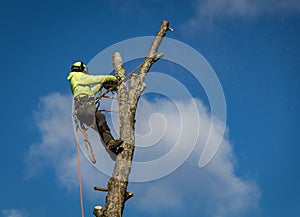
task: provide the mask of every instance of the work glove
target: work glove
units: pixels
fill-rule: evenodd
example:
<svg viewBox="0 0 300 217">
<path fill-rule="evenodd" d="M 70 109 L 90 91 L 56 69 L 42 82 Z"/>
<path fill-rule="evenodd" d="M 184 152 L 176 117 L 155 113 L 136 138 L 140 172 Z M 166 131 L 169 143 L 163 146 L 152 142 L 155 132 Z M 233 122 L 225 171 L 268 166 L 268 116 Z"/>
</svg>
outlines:
<svg viewBox="0 0 300 217">
<path fill-rule="evenodd" d="M 110 81 L 103 83 L 103 87 L 108 90 L 113 91 L 117 91 L 118 87 L 119 81 L 118 77 L 115 77 L 118 79 L 111 81 Z"/>
</svg>

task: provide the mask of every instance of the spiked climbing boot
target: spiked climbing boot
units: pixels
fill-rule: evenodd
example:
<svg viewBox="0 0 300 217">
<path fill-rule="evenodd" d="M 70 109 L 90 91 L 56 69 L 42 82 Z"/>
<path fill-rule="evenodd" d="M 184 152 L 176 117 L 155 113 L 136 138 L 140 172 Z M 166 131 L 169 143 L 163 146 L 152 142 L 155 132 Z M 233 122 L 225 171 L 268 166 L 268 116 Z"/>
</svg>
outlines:
<svg viewBox="0 0 300 217">
<path fill-rule="evenodd" d="M 115 160 L 117 155 L 123 151 L 123 148 L 119 146 L 123 143 L 123 140 L 118 139 L 116 140 L 110 140 L 107 145 L 106 148 L 112 160 Z"/>
</svg>

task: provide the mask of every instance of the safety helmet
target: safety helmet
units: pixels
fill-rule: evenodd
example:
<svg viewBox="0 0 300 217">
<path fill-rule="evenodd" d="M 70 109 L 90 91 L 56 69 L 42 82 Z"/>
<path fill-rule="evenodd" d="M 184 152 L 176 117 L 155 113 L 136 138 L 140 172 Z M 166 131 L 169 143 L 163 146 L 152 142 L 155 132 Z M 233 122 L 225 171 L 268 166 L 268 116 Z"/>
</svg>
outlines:
<svg viewBox="0 0 300 217">
<path fill-rule="evenodd" d="M 87 66 L 82 62 L 75 62 L 71 67 L 71 72 L 82 72 L 87 74 L 88 72 Z"/>
</svg>

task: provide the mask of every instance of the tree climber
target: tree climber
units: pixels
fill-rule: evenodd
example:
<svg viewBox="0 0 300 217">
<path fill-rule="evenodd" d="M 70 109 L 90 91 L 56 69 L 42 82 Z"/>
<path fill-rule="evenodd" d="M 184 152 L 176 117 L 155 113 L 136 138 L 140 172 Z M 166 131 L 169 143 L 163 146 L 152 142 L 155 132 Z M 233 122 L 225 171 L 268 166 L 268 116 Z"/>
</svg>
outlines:
<svg viewBox="0 0 300 217">
<path fill-rule="evenodd" d="M 81 131 L 86 133 L 86 131 L 89 127 L 95 130 L 99 133 L 101 143 L 104 143 L 106 149 L 112 158 L 114 160 L 116 155 L 122 151 L 121 145 L 123 141 L 119 139 L 115 140 L 112 135 L 106 121 L 105 115 L 100 112 L 96 107 L 95 102 L 95 95 L 104 87 L 108 86 L 117 88 L 118 84 L 118 78 L 112 75 L 88 75 L 88 69 L 86 65 L 82 62 L 76 62 L 71 66 L 70 73 L 67 78 L 70 82 L 71 91 L 74 97 L 74 113 L 80 124 Z M 91 88 L 90 85 L 92 85 L 95 84 L 95 86 Z"/>
</svg>

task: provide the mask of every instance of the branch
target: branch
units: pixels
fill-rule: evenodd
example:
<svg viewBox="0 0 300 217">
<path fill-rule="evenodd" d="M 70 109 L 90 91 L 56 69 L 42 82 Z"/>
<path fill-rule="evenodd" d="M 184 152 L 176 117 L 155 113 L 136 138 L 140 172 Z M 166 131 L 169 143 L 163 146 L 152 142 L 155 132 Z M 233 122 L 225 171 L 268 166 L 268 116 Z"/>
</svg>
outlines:
<svg viewBox="0 0 300 217">
<path fill-rule="evenodd" d="M 167 31 L 172 29 L 169 26 L 169 22 L 167 21 L 162 21 L 159 29 L 153 41 L 146 57 L 140 69 L 138 76 L 136 77 L 131 76 L 130 83 L 134 83 L 135 87 L 129 89 L 129 95 L 133 96 L 130 103 L 132 108 L 135 108 L 140 97 L 142 93 L 146 87 L 146 85 L 144 82 L 145 78 L 151 67 L 154 63 L 162 57 L 163 57 L 163 53 L 157 53 L 158 48 L 160 45 L 164 36 L 165 36 Z"/>
<path fill-rule="evenodd" d="M 159 29 L 154 40 L 153 41 L 151 46 L 148 52 L 147 58 L 148 57 L 154 56 L 157 52 L 158 48 L 160 45 L 164 36 L 165 36 L 167 31 L 172 29 L 169 28 L 169 22 L 164 20 L 165 21 L 162 21 Z"/>
<path fill-rule="evenodd" d="M 144 82 L 144 78 L 148 72 L 153 63 L 154 63 L 163 56 L 163 53 L 157 54 L 158 47 L 159 47 L 161 43 L 163 38 L 168 30 L 172 30 L 169 26 L 169 22 L 164 20 L 165 21 L 162 21 L 159 29 L 152 43 L 147 55 L 147 58 L 145 59 L 140 71 L 139 74 L 142 74 L 141 77 Z"/>
</svg>

